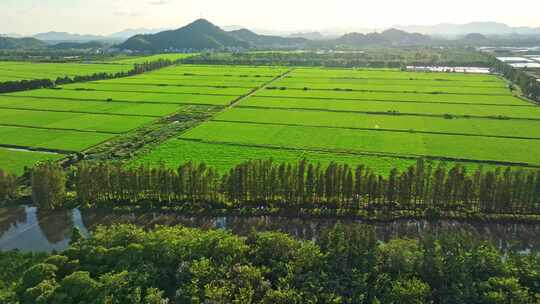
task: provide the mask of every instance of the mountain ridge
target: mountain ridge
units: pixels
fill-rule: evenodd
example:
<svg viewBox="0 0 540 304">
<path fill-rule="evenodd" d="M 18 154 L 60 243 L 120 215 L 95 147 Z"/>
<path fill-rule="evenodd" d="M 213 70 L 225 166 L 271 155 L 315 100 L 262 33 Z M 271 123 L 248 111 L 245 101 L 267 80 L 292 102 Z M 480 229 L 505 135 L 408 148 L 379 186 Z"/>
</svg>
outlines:
<svg viewBox="0 0 540 304">
<path fill-rule="evenodd" d="M 429 35 L 440 36 L 464 36 L 468 34 L 476 33 L 488 36 L 493 35 L 509 35 L 513 34 L 528 35 L 540 35 L 540 27 L 513 27 L 503 23 L 487 21 L 489 22 L 472 22 L 463 24 L 443 23 L 432 25 L 396 25 L 395 28 L 410 32 L 416 32 Z"/>
<path fill-rule="evenodd" d="M 31 49 L 44 48 L 48 45 L 46 43 L 34 38 L 16 38 L 0 36 L 0 49 L 6 50 L 25 49 Z"/>
</svg>

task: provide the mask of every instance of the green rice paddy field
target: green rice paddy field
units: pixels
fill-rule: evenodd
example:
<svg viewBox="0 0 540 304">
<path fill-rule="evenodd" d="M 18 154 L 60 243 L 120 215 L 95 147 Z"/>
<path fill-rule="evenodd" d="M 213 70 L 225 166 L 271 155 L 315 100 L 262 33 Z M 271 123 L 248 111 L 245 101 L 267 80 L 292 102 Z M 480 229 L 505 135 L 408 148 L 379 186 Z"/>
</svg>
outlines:
<svg viewBox="0 0 540 304">
<path fill-rule="evenodd" d="M 151 150 L 134 161 L 135 165 L 162 162 L 175 166 L 186 160 L 203 161 L 224 170 L 244 160 L 271 157 L 279 161 L 306 158 L 312 161 L 328 162 L 334 160 L 354 164 L 362 162 L 384 173 L 391 167 L 405 168 L 419 157 L 437 160 L 463 163 L 470 167 L 485 165 L 540 166 L 540 156 L 532 152 L 540 149 L 540 107 L 512 95 L 505 81 L 493 75 L 441 73 L 404 72 L 397 70 L 374 70 L 307 68 L 296 68 L 284 74 L 246 98 L 240 100 L 208 121 Z"/>
<path fill-rule="evenodd" d="M 24 166 L 19 165 L 22 164 L 32 164 L 40 161 L 61 159 L 63 156 L 59 154 L 55 154 L 45 153 L 30 151 L 24 151 L 10 149 L 0 148 L 0 158 L 3 164 L 3 169 L 16 174 L 22 174 L 24 170 Z"/>
<path fill-rule="evenodd" d="M 70 63 L 46 63 L 24 62 L 18 62 L 0 61 L 0 82 L 21 80 L 42 79 L 54 79 L 67 76 L 71 77 L 76 76 L 90 75 L 101 72 L 112 73 L 127 71 L 133 68 L 133 64 L 116 64 Z"/>
<path fill-rule="evenodd" d="M 188 74 L 219 75 L 227 71 L 223 67 L 201 66 L 175 66 L 152 73 L 122 79 L 73 84 L 51 89 L 43 89 L 4 94 L 0 94 L 0 146 L 3 150 L 0 160 L 0 168 L 6 168 L 14 172 L 21 172 L 22 168 L 33 165 L 36 161 L 61 158 L 72 152 L 81 152 L 138 128 L 180 111 L 184 106 L 192 104 L 226 106 L 262 85 L 265 78 L 254 76 L 259 74 L 278 75 L 284 71 L 273 68 L 239 68 L 242 77 L 231 77 L 219 81 L 224 85 L 215 87 L 216 76 L 199 76 L 195 77 L 196 86 L 179 85 Z M 143 81 L 154 75 L 166 74 L 170 85 L 151 83 L 140 85 L 136 81 Z M 235 89 L 234 84 L 240 86 Z M 39 150 L 44 152 L 30 151 Z"/>
<path fill-rule="evenodd" d="M 70 76 L 68 77 L 90 75 L 97 73 L 109 73 L 126 72 L 132 69 L 135 64 L 156 61 L 161 59 L 174 61 L 197 55 L 195 54 L 169 53 L 171 54 L 160 54 L 148 56 L 139 56 L 115 58 L 107 61 L 87 62 L 51 63 L 12 61 L 0 61 L 0 82 L 39 79 L 49 79 L 53 80 L 59 77 Z"/>
<path fill-rule="evenodd" d="M 461 162 L 470 167 L 485 165 L 540 166 L 540 156 L 536 153 L 540 148 L 540 107 L 511 94 L 505 81 L 493 75 L 408 72 L 396 70 L 262 67 L 242 66 L 181 65 L 127 78 L 65 85 L 58 88 L 27 91 L 0 95 L 0 166 L 16 172 L 42 159 L 63 157 L 34 151 L 19 157 L 20 151 L 7 148 L 30 148 L 62 153 L 83 151 L 181 110 L 186 105 L 220 105 L 224 109 L 212 118 L 156 147 L 147 147 L 130 165 L 150 164 L 157 165 L 163 162 L 173 168 L 188 160 L 207 163 L 223 171 L 240 162 L 250 159 L 273 158 L 277 161 L 293 161 L 304 158 L 325 163 L 336 161 L 353 164 L 364 163 L 383 174 L 393 167 L 404 168 L 414 163 L 416 158 L 423 157 L 436 161 Z"/>
</svg>

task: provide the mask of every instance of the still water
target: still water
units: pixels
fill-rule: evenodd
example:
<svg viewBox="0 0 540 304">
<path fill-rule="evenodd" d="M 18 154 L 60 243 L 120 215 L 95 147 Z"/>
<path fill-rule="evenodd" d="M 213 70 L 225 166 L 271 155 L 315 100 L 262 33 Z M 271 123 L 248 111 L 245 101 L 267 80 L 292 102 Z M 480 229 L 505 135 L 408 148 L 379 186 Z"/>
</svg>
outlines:
<svg viewBox="0 0 540 304">
<path fill-rule="evenodd" d="M 84 235 L 99 225 L 109 225 L 117 223 L 131 223 L 148 228 L 158 225 L 174 225 L 178 224 L 205 229 L 217 228 L 230 230 L 243 236 L 253 230 L 272 230 L 281 231 L 303 239 L 316 239 L 323 229 L 333 226 L 339 220 L 321 219 L 295 219 L 279 217 L 188 217 L 172 214 L 148 213 L 135 214 L 131 213 L 115 213 L 99 211 L 77 209 L 51 212 L 39 210 L 34 207 L 21 206 L 10 208 L 0 208 L 0 250 L 7 250 L 18 249 L 22 251 L 60 251 L 66 248 L 70 241 L 73 227 L 78 227 Z M 380 240 L 385 241 L 395 238 L 418 238 L 427 233 L 435 233 L 469 231 L 505 250 L 509 249 L 526 252 L 535 252 L 540 250 L 540 224 L 532 225 L 528 224 L 472 223 L 453 221 L 440 221 L 433 223 L 425 221 L 401 220 L 393 222 L 373 224 Z M 349 225 L 359 225 L 360 221 L 341 220 L 340 222 Z"/>
</svg>

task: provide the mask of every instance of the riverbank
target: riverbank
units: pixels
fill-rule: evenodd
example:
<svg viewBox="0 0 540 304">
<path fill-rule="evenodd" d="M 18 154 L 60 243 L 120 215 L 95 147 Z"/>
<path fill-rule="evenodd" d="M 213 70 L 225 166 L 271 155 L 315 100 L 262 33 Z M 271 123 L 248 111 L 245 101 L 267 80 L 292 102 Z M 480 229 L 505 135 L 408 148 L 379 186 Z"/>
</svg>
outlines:
<svg viewBox="0 0 540 304">
<path fill-rule="evenodd" d="M 430 221 L 425 220 L 402 219 L 391 221 L 365 221 L 346 218 L 298 217 L 288 216 L 201 216 L 186 215 L 174 212 L 144 211 L 127 211 L 107 209 L 68 209 L 51 211 L 29 206 L 20 206 L 8 208 L 0 208 L 0 250 L 19 249 L 25 251 L 61 251 L 68 247 L 73 229 L 76 226 L 85 236 L 100 225 L 109 226 L 116 224 L 132 224 L 149 229 L 159 225 L 170 226 L 178 225 L 206 229 L 227 229 L 238 235 L 248 235 L 252 230 L 263 231 L 280 231 L 301 239 L 317 239 L 323 231 L 339 223 L 350 226 L 367 225 L 374 227 L 378 240 L 385 242 L 395 238 L 419 239 L 431 234 L 438 234 L 446 232 L 457 233 L 470 233 L 480 240 L 485 240 L 503 250 L 512 250 L 526 252 L 540 251 L 540 224 L 501 222 L 445 220 Z"/>
</svg>

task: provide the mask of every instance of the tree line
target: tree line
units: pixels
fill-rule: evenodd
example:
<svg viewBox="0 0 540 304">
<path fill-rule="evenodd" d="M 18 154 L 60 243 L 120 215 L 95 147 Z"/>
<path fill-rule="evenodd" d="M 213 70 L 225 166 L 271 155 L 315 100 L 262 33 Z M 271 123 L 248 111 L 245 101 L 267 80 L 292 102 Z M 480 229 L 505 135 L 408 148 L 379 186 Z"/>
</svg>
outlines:
<svg viewBox="0 0 540 304">
<path fill-rule="evenodd" d="M 0 168 L 0 203 L 8 201 L 15 198 L 17 196 L 17 192 L 18 184 L 16 175 L 8 172 Z"/>
<path fill-rule="evenodd" d="M 161 59 L 151 62 L 146 62 L 139 64 L 135 64 L 131 70 L 114 73 L 107 73 L 103 72 L 90 75 L 73 76 L 73 77 L 68 76 L 60 77 L 54 80 L 49 79 L 27 80 L 16 81 L 0 82 L 0 93 L 5 93 L 46 88 L 53 88 L 58 85 L 63 85 L 73 83 L 94 81 L 128 77 L 152 71 L 172 65 L 179 61 L 173 61 L 166 59 Z"/>
<path fill-rule="evenodd" d="M 442 163 L 436 164 L 419 159 L 416 164 L 402 171 L 394 168 L 384 176 L 363 165 L 353 166 L 333 162 L 327 165 L 302 160 L 297 163 L 280 163 L 270 160 L 254 160 L 241 163 L 223 174 L 205 164 L 185 163 L 174 169 L 163 166 L 154 167 L 142 166 L 135 168 L 126 167 L 119 163 L 95 163 L 81 162 L 67 174 L 58 165 L 47 163 L 37 166 L 32 177 L 32 185 L 35 202 L 45 207 L 54 208 L 62 205 L 62 195 L 54 195 L 47 192 L 58 191 L 62 193 L 66 191 L 60 184 L 65 185 L 74 191 L 75 198 L 79 204 L 93 207 L 150 204 L 154 206 L 174 206 L 188 210 L 199 209 L 207 210 L 224 209 L 238 210 L 244 208 L 259 210 L 279 209 L 284 210 L 343 210 L 354 215 L 360 212 L 376 212 L 386 214 L 402 211 L 427 213 L 435 217 L 442 212 L 462 211 L 489 214 L 539 215 L 540 211 L 540 170 L 504 168 L 485 170 L 481 167 L 471 172 L 459 164 L 448 168 Z"/>
<path fill-rule="evenodd" d="M 252 65 L 275 66 L 321 66 L 343 68 L 363 67 L 376 68 L 401 68 L 409 65 L 418 66 L 447 66 L 451 67 L 468 66 L 488 67 L 490 63 L 489 59 L 483 54 L 474 50 L 463 48 L 447 48 L 443 49 L 427 47 L 406 47 L 404 48 L 373 48 L 360 51 L 348 51 L 336 52 L 332 51 L 280 52 L 215 53 L 204 53 L 184 59 L 183 63 L 198 64 Z"/>
<path fill-rule="evenodd" d="M 490 57 L 492 69 L 496 72 L 501 74 L 507 79 L 519 86 L 522 91 L 523 95 L 535 101 L 540 102 L 540 81 L 538 81 L 536 76 L 529 74 L 526 69 L 519 69 L 513 67 L 507 63 L 500 61 L 495 57 L 492 56 Z"/>
<path fill-rule="evenodd" d="M 132 225 L 117 225 L 109 227 L 98 227 L 87 240 L 75 228 L 72 234 L 70 248 L 59 254 L 27 254 L 19 252 L 0 253 L 0 265 L 4 271 L 0 272 L 0 303 L 74 303 L 125 303 L 148 304 L 185 303 L 251 303 L 274 304 L 326 303 L 345 304 L 421 304 L 425 303 L 456 304 L 531 304 L 540 301 L 539 275 L 540 271 L 540 256 L 537 252 L 522 254 L 502 251 L 468 233 L 429 235 L 417 240 L 395 238 L 385 243 L 379 242 L 372 226 L 352 224 L 335 226 L 326 230 L 314 241 L 300 240 L 278 232 L 252 232 L 243 238 L 223 229 L 206 231 L 178 226 L 169 227 L 159 226 L 149 230 Z"/>
</svg>

